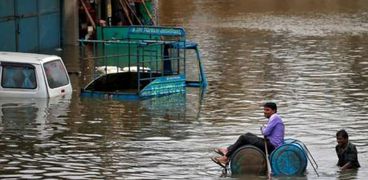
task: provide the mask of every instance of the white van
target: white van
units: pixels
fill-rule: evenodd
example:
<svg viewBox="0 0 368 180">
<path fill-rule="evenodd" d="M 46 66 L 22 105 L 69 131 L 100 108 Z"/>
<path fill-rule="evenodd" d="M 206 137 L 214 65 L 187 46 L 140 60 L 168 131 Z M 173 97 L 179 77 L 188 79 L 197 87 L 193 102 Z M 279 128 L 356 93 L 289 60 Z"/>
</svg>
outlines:
<svg viewBox="0 0 368 180">
<path fill-rule="evenodd" d="M 72 88 L 68 74 L 64 64 L 60 57 L 54 55 L 34 54 L 30 53 L 8 52 L 0 52 L 0 97 L 34 98 L 46 98 L 69 95 L 72 93 Z"/>
</svg>

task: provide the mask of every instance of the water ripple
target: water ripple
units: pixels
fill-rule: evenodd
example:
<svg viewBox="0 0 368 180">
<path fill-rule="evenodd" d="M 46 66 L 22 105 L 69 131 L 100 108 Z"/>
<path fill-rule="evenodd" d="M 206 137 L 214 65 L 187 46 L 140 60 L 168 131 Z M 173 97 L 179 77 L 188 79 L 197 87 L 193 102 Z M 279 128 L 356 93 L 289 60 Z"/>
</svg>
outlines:
<svg viewBox="0 0 368 180">
<path fill-rule="evenodd" d="M 15 99 L 0 99 L 0 178 L 7 179 L 206 179 L 220 179 L 221 169 L 208 158 L 214 156 L 213 147 L 226 146 L 234 142 L 239 135 L 249 131 L 259 135 L 259 126 L 267 122 L 263 114 L 262 104 L 267 101 L 274 101 L 279 105 L 278 111 L 286 124 L 286 137 L 299 139 L 305 143 L 319 164 L 320 177 L 316 177 L 311 166 L 307 168 L 308 173 L 301 179 L 365 179 L 368 175 L 368 171 L 363 162 L 368 158 L 368 142 L 366 136 L 368 132 L 368 71 L 367 2 L 357 0 L 357 6 L 351 1 L 342 1 L 319 3 L 308 3 L 314 0 L 298 1 L 287 0 L 275 6 L 272 0 L 249 1 L 223 1 L 203 0 L 199 1 L 163 0 L 162 9 L 166 14 L 163 18 L 163 23 L 185 26 L 189 37 L 199 43 L 209 84 L 205 92 L 188 88 L 186 95 L 170 96 L 135 102 L 127 102 L 97 99 L 80 98 L 78 92 L 84 80 L 72 77 L 74 93 L 72 99 L 19 101 Z M 357 145 L 362 166 L 358 174 L 341 175 L 335 166 L 337 159 L 334 151 L 336 130 L 344 128 L 349 132 L 351 141 Z M 63 58 L 72 61 L 77 59 Z M 78 66 L 70 68 L 78 70 Z"/>
</svg>

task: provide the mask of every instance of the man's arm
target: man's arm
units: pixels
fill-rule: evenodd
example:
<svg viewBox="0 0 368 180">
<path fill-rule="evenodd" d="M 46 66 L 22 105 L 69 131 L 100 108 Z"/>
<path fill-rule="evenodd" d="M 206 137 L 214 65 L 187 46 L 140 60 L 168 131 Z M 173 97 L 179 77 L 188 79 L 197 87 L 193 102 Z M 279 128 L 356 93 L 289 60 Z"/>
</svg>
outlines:
<svg viewBox="0 0 368 180">
<path fill-rule="evenodd" d="M 351 162 L 347 162 L 344 166 L 340 167 L 340 169 L 341 171 L 352 168 Z"/>
</svg>

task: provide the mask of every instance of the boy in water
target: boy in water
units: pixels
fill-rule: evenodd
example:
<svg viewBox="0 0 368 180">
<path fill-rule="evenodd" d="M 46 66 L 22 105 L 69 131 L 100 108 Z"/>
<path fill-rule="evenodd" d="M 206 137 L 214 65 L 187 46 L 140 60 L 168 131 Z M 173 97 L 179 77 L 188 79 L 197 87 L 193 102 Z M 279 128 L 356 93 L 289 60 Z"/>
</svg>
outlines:
<svg viewBox="0 0 368 180">
<path fill-rule="evenodd" d="M 349 141 L 348 134 L 344 129 L 340 130 L 336 133 L 336 139 L 338 144 L 336 145 L 335 149 L 338 157 L 338 161 L 337 165 L 342 171 L 348 169 L 355 169 L 360 167 L 360 165 L 358 161 L 358 157 L 357 155 L 358 153 L 355 145 L 350 142 Z"/>
</svg>

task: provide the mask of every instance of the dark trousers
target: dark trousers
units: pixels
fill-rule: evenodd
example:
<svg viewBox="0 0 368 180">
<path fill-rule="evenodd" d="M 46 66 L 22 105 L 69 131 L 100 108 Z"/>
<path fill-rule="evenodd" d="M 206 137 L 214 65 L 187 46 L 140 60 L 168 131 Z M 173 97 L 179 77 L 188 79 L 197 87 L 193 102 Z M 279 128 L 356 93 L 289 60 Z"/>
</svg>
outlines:
<svg viewBox="0 0 368 180">
<path fill-rule="evenodd" d="M 228 147 L 228 151 L 226 155 L 227 157 L 231 157 L 234 152 L 239 148 L 242 146 L 247 145 L 252 145 L 257 147 L 264 152 L 265 152 L 265 145 L 264 138 L 259 137 L 251 133 L 247 133 L 240 136 L 239 137 L 236 142 Z M 270 153 L 275 149 L 273 145 L 266 139 L 267 143 L 268 153 Z"/>
</svg>

